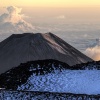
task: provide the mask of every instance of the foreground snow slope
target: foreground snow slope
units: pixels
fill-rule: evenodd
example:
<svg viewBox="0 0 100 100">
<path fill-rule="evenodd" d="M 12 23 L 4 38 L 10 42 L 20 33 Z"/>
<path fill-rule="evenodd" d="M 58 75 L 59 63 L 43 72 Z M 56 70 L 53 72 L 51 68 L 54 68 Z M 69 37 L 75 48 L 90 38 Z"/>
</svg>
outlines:
<svg viewBox="0 0 100 100">
<path fill-rule="evenodd" d="M 26 83 L 20 86 L 18 86 L 18 90 L 36 91 L 45 91 L 54 92 L 58 92 L 63 93 L 61 92 L 69 93 L 86 94 L 100 94 L 100 71 L 98 70 L 72 70 L 74 71 L 70 70 L 64 70 L 61 72 L 57 70 L 53 73 L 49 73 L 45 75 L 41 75 L 37 76 L 34 74 L 29 77 Z"/>
<path fill-rule="evenodd" d="M 93 95 L 79 94 L 64 93 L 57 93 L 43 92 L 33 91 L 35 92 L 27 91 L 18 91 L 4 90 L 0 90 L 0 100 L 100 100 L 100 95 Z"/>
<path fill-rule="evenodd" d="M 73 66 L 70 66 L 64 63 L 54 60 L 44 60 L 42 61 L 32 61 L 22 64 L 21 65 L 10 70 L 0 75 L 0 88 L 10 89 L 14 90 L 18 90 L 35 91 L 41 91 L 56 92 L 60 92 L 60 93 L 64 92 L 68 93 L 68 92 L 72 93 L 85 94 L 100 94 L 100 71 L 96 69 L 100 69 L 100 62 L 92 62 L 90 63 Z M 87 69 L 91 69 L 92 70 L 87 70 Z"/>
</svg>

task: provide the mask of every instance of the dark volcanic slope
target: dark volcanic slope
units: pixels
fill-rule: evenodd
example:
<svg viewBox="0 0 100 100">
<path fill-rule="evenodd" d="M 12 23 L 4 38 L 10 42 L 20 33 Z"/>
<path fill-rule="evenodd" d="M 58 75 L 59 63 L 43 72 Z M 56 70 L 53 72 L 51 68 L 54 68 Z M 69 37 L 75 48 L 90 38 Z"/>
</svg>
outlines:
<svg viewBox="0 0 100 100">
<path fill-rule="evenodd" d="M 61 61 L 54 60 L 48 59 L 50 60 L 44 60 L 32 61 L 25 63 L 21 64 L 17 67 L 15 67 L 12 69 L 11 69 L 4 73 L 0 75 L 0 88 L 11 89 L 12 89 L 16 90 L 18 87 L 18 85 L 25 84 L 23 83 L 27 82 L 28 79 L 31 75 L 36 74 L 34 75 L 39 76 L 44 75 L 50 73 L 54 73 L 55 70 L 59 70 L 61 71 L 65 69 L 70 69 L 71 67 L 65 63 L 59 62 Z"/>
<path fill-rule="evenodd" d="M 49 59 L 53 59 L 61 61 L 66 63 L 70 65 L 73 65 L 81 63 L 85 63 L 92 60 L 74 48 L 61 39 L 55 35 L 51 33 L 42 34 L 40 33 L 35 34 L 29 33 L 26 33 L 22 34 L 14 34 L 9 37 L 5 40 L 0 43 L 0 73 L 4 72 L 12 68 L 17 66 L 21 63 L 24 63 L 28 61 L 40 60 Z"/>
<path fill-rule="evenodd" d="M 74 66 L 70 66 L 65 63 L 60 62 L 60 61 L 49 59 L 48 60 L 44 60 L 32 61 L 26 63 L 22 63 L 17 67 L 15 67 L 9 70 L 4 73 L 3 72 L 0 76 L 0 88 L 11 89 L 12 89 L 16 90 L 19 84 L 20 85 L 21 85 L 25 83 L 31 75 L 35 74 L 37 76 L 45 75 L 49 73 L 55 73 L 56 70 L 59 70 L 61 72 L 64 70 L 87 70 L 85 69 L 91 70 L 95 69 L 96 70 L 100 70 L 100 61 L 87 63 L 85 64 L 81 64 Z"/>
</svg>

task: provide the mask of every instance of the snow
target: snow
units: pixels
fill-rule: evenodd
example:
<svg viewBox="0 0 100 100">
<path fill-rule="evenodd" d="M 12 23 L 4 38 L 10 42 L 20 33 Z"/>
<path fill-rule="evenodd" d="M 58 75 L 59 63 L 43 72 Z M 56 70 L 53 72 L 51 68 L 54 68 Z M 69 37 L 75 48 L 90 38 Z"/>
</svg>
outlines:
<svg viewBox="0 0 100 100">
<path fill-rule="evenodd" d="M 99 100 L 100 99 L 100 95 L 92 95 L 94 96 L 90 95 L 83 95 L 85 94 L 81 95 L 75 94 L 56 93 L 45 92 L 41 92 L 33 91 L 35 92 L 27 91 L 12 91 L 8 90 L 10 91 L 6 90 L 2 90 L 4 91 L 0 91 L 1 95 L 0 93 L 0 100 Z"/>
<path fill-rule="evenodd" d="M 42 91 L 57 92 L 64 93 L 62 92 L 68 93 L 85 94 L 100 94 L 100 71 L 98 70 L 63 70 L 61 73 L 59 70 L 55 70 L 55 73 L 51 73 L 44 75 L 39 75 L 37 76 L 34 74 L 29 77 L 26 83 L 21 85 L 20 87 L 19 85 L 17 90 L 35 91 Z"/>
</svg>

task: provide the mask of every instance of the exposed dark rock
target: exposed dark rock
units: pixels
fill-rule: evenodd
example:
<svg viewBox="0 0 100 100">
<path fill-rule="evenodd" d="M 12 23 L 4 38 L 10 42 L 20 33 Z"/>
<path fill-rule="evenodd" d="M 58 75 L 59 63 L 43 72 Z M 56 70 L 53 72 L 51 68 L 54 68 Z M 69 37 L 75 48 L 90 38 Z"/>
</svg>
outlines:
<svg viewBox="0 0 100 100">
<path fill-rule="evenodd" d="M 91 62 L 84 63 L 80 64 L 77 64 L 71 67 L 71 69 L 72 69 L 75 70 L 73 69 L 78 70 L 85 70 L 86 69 L 91 70 L 95 69 L 96 70 L 100 70 L 100 61 L 93 61 Z"/>
<path fill-rule="evenodd" d="M 61 61 L 53 60 L 45 60 L 41 61 L 39 60 L 37 61 L 32 61 L 25 63 L 20 64 L 18 67 L 13 67 L 15 68 L 11 69 L 4 73 L 0 75 L 0 86 L 1 88 L 12 89 L 17 89 L 18 87 L 18 85 L 24 84 L 27 80 L 32 74 L 39 75 L 44 75 L 50 73 L 55 71 L 53 70 L 59 70 L 61 71 L 65 69 L 69 69 L 71 67 L 65 63 L 59 62 Z"/>
</svg>

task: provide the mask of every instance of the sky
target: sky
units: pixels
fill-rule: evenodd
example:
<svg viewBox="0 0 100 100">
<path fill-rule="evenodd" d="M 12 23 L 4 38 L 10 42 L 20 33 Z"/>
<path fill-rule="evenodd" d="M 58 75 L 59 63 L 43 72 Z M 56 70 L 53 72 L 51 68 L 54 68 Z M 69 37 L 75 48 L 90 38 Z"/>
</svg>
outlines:
<svg viewBox="0 0 100 100">
<path fill-rule="evenodd" d="M 16 6 L 25 6 L 40 7 L 96 7 L 100 6 L 100 0 L 0 0 L 1 3 L 0 4 L 1 8 L 3 6 L 15 5 Z"/>
</svg>

